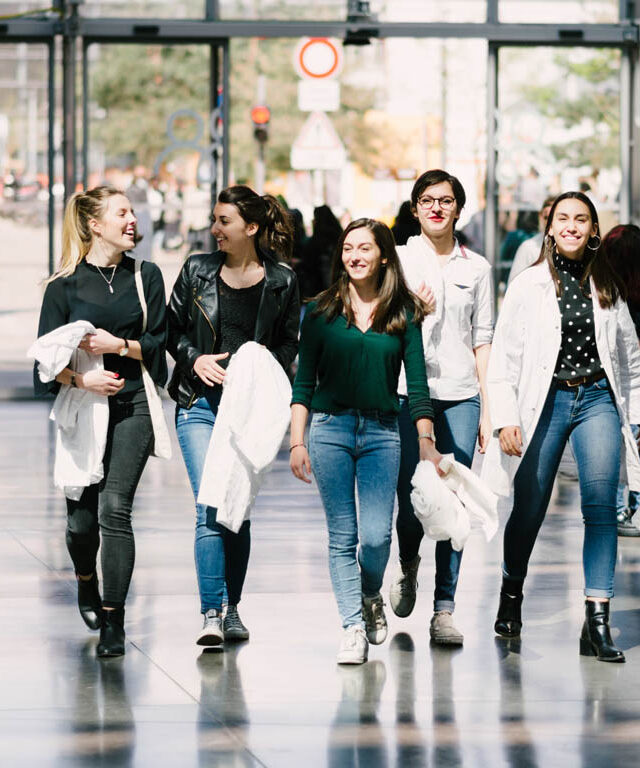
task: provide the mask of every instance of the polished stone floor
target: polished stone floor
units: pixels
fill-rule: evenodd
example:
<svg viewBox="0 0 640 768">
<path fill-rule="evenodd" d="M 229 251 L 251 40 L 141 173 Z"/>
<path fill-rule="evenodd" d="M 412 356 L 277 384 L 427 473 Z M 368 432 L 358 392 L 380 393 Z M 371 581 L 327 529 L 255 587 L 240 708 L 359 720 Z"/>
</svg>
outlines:
<svg viewBox="0 0 640 768">
<path fill-rule="evenodd" d="M 466 548 L 458 594 L 457 620 L 466 637 L 463 651 L 430 647 L 427 634 L 433 577 L 432 542 L 423 542 L 420 598 L 412 617 L 402 620 L 391 615 L 389 640 L 371 650 L 370 661 L 362 667 L 342 669 L 334 664 L 340 628 L 328 578 L 324 521 L 316 491 L 293 480 L 283 451 L 258 500 L 253 517 L 253 549 L 241 614 L 253 634 L 248 644 L 202 654 L 193 642 L 200 625 L 192 555 L 192 502 L 179 452 L 170 463 L 151 458 L 138 492 L 135 513 L 137 561 L 127 612 L 128 645 L 125 658 L 99 662 L 95 657 L 96 639 L 76 614 L 73 574 L 64 544 L 64 500 L 52 488 L 52 437 L 45 403 L 0 403 L 0 766 L 145 766 L 258 766 L 355 768 L 449 766 L 530 768 L 639 766 L 640 762 L 640 540 L 621 539 L 612 625 L 628 664 L 611 666 L 577 655 L 582 609 L 581 526 L 575 483 L 559 482 L 532 561 L 524 605 L 525 627 L 521 643 L 495 639 L 492 630 L 499 579 L 500 539 L 488 543 L 475 534 Z"/>
</svg>

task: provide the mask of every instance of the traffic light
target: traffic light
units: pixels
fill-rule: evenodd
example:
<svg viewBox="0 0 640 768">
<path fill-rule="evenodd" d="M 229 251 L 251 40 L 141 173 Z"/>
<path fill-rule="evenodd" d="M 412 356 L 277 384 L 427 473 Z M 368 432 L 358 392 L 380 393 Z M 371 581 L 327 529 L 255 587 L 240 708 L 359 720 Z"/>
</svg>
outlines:
<svg viewBox="0 0 640 768">
<path fill-rule="evenodd" d="M 254 137 L 260 144 L 264 144 L 268 140 L 268 136 L 270 116 L 270 109 L 264 105 L 257 105 L 252 108 L 251 112 L 251 116 L 254 126 Z"/>
</svg>

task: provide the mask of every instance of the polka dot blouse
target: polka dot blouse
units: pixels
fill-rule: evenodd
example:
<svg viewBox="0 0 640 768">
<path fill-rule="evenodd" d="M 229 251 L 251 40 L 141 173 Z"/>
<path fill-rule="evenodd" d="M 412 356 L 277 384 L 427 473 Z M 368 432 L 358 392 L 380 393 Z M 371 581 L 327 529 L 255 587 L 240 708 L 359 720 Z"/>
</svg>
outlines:
<svg viewBox="0 0 640 768">
<path fill-rule="evenodd" d="M 586 376 L 591 376 L 603 371 L 596 345 L 592 299 L 589 294 L 589 283 L 584 286 L 585 294 L 579 284 L 584 272 L 584 263 L 567 259 L 556 253 L 554 257 L 554 263 L 557 270 L 561 288 L 558 303 L 562 319 L 562 341 L 554 375 L 557 379 L 567 381 Z"/>
</svg>

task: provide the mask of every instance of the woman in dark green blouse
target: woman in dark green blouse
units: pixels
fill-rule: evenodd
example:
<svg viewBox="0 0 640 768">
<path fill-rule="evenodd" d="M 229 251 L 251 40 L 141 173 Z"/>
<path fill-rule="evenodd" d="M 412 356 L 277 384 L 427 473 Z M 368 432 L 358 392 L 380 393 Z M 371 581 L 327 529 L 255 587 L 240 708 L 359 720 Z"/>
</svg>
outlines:
<svg viewBox="0 0 640 768">
<path fill-rule="evenodd" d="M 344 631 L 338 655 L 338 663 L 357 664 L 368 660 L 368 643 L 379 644 L 387 637 L 387 626 L 380 590 L 389 554 L 395 490 L 399 470 L 400 448 L 397 419 L 399 408 L 397 388 L 401 366 L 405 367 L 411 413 L 417 427 L 421 458 L 439 464 L 440 456 L 434 446 L 432 423 L 433 412 L 426 377 L 420 325 L 424 316 L 424 305 L 405 285 L 391 232 L 382 222 L 361 218 L 351 223 L 342 234 L 332 265 L 332 285 L 310 304 L 302 326 L 298 370 L 293 388 L 290 463 L 295 476 L 308 483 L 313 470 L 326 513 L 329 536 L 329 567 Z M 303 439 L 310 409 L 312 413 L 308 452 Z"/>
</svg>

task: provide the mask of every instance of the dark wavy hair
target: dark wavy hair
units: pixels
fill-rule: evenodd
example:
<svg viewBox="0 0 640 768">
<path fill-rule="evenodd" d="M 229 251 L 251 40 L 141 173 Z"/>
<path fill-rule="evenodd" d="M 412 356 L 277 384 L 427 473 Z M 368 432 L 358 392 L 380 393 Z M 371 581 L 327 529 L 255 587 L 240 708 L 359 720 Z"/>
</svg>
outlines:
<svg viewBox="0 0 640 768">
<path fill-rule="evenodd" d="M 618 278 L 622 297 L 635 308 L 640 308 L 640 228 L 632 224 L 614 226 L 602 241 L 602 251 L 611 268 Z"/>
<path fill-rule="evenodd" d="M 577 191 L 569 191 L 558 196 L 553 202 L 546 225 L 540 255 L 535 264 L 539 264 L 546 260 L 555 284 L 556 294 L 560 297 L 561 285 L 554 263 L 553 257 L 556 246 L 554 241 L 549 232 L 558 204 L 567 199 L 575 199 L 583 203 L 589 211 L 593 227 L 598 238 L 598 243 L 586 246 L 584 255 L 585 269 L 580 284 L 581 290 L 585 295 L 589 295 L 589 277 L 593 278 L 601 308 L 608 308 L 614 305 L 618 298 L 623 295 L 623 287 L 618 276 L 611 267 L 603 251 L 601 239 L 599 235 L 599 223 L 596 209 L 591 199 L 581 192 Z"/>
<path fill-rule="evenodd" d="M 351 231 L 361 228 L 365 228 L 370 231 L 380 251 L 382 264 L 379 272 L 378 303 L 375 310 L 371 327 L 374 332 L 392 334 L 399 334 L 405 332 L 408 316 L 415 325 L 420 325 L 426 313 L 425 307 L 420 298 L 410 291 L 404 278 L 391 230 L 382 222 L 367 218 L 361 218 L 351 222 L 345 229 L 338 242 L 332 261 L 330 287 L 315 298 L 317 304 L 313 311 L 313 315 L 324 315 L 329 322 L 344 313 L 349 325 L 356 323 L 349 291 L 350 279 L 342 260 L 343 246 L 346 238 Z"/>
<path fill-rule="evenodd" d="M 235 206 L 246 223 L 255 223 L 259 226 L 255 241 L 263 250 L 279 259 L 289 261 L 292 254 L 294 239 L 294 229 L 291 216 L 273 195 L 259 195 L 248 186 L 240 185 L 235 185 L 222 190 L 218 196 L 218 202 Z"/>
</svg>

